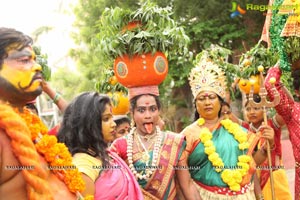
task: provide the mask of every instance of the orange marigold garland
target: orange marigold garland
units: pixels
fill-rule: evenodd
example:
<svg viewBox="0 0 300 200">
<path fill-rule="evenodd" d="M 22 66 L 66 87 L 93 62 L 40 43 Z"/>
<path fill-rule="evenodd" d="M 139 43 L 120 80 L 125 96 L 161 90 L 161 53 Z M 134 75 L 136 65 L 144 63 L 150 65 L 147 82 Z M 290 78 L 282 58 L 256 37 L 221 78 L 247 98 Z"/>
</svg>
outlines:
<svg viewBox="0 0 300 200">
<path fill-rule="evenodd" d="M 49 168 L 53 170 L 59 177 L 63 177 L 64 182 L 68 187 L 71 192 L 75 193 L 82 192 L 85 188 L 85 184 L 82 178 L 81 174 L 78 170 L 72 163 L 72 157 L 66 146 L 62 143 L 58 143 L 56 137 L 51 135 L 46 134 L 48 131 L 46 126 L 42 122 L 39 117 L 30 112 L 28 109 L 24 108 L 24 112 L 20 113 L 16 108 L 15 110 L 25 121 L 28 127 L 31 132 L 31 137 L 32 141 L 34 141 L 37 151 L 44 156 L 45 160 L 49 163 Z"/>
<path fill-rule="evenodd" d="M 26 166 L 34 166 L 34 170 L 30 169 L 23 169 L 22 171 L 23 177 L 26 182 L 26 187 L 28 195 L 28 199 L 35 200 L 43 199 L 44 200 L 53 200 L 53 196 L 51 193 L 50 186 L 46 180 L 47 176 L 47 172 L 45 168 L 40 165 L 39 155 L 30 137 L 31 135 L 30 131 L 25 123 L 26 122 L 20 122 L 21 118 L 17 113 L 13 111 L 12 107 L 7 104 L 0 101 L 0 128 L 5 131 L 7 135 L 11 140 L 11 148 L 13 152 L 19 161 L 21 165 Z"/>
</svg>

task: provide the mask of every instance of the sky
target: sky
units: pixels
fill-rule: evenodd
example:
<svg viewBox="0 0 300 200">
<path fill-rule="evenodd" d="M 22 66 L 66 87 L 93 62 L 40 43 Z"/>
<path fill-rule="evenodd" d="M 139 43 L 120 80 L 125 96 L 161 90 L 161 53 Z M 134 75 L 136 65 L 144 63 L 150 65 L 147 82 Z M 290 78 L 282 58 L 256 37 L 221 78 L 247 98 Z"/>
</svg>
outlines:
<svg viewBox="0 0 300 200">
<path fill-rule="evenodd" d="M 70 36 L 70 32 L 75 29 L 71 29 L 75 18 L 72 13 L 71 6 L 78 1 L 75 0 L 1 0 L 0 23 L 0 27 L 7 27 L 14 28 L 31 36 L 34 31 L 39 27 L 44 26 L 50 26 L 54 28 L 48 33 L 41 35 L 35 44 L 41 46 L 42 52 L 48 54 L 48 63 L 54 71 L 57 68 L 63 65 L 68 65 L 68 67 L 73 68 L 74 62 L 69 59 L 65 59 L 65 56 L 70 48 L 75 46 Z"/>
</svg>

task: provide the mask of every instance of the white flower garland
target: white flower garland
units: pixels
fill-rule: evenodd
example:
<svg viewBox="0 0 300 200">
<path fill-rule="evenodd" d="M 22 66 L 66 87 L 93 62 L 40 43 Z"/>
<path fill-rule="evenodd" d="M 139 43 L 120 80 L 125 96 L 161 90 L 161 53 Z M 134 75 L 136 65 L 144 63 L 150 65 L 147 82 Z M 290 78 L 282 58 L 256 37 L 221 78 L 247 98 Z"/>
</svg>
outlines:
<svg viewBox="0 0 300 200">
<path fill-rule="evenodd" d="M 153 157 L 152 159 L 151 166 L 147 166 L 148 162 L 146 164 L 145 170 L 145 174 L 143 174 L 143 172 L 138 173 L 135 168 L 133 164 L 133 145 L 134 139 L 133 139 L 136 128 L 135 127 L 131 129 L 130 133 L 127 136 L 127 154 L 129 165 L 129 167 L 133 173 L 136 178 L 141 180 L 142 179 L 148 180 L 155 170 L 157 169 L 158 159 L 159 154 L 162 140 L 162 133 L 158 126 L 156 128 L 157 136 L 156 141 L 154 145 L 153 152 Z"/>
</svg>

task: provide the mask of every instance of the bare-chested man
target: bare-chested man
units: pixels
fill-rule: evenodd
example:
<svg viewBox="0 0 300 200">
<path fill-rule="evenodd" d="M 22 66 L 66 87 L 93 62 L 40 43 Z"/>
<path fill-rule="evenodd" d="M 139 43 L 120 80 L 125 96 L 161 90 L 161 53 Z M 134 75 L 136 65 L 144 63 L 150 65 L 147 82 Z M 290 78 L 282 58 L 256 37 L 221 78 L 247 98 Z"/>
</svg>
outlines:
<svg viewBox="0 0 300 200">
<path fill-rule="evenodd" d="M 44 157 L 39 154 L 36 145 L 40 140 L 34 139 L 33 135 L 41 133 L 40 125 L 34 126 L 28 124 L 36 125 L 38 121 L 31 121 L 31 123 L 27 123 L 25 118 L 31 116 L 30 113 L 26 115 L 24 107 L 26 103 L 33 100 L 42 93 L 42 88 L 41 84 L 42 80 L 41 70 L 41 66 L 35 62 L 35 55 L 32 46 L 32 39 L 20 32 L 13 29 L 5 28 L 0 28 L 0 199 L 13 200 L 42 199 L 40 200 L 57 199 L 61 200 L 76 199 L 75 192 L 70 192 L 66 184 L 60 179 L 49 169 Z"/>
</svg>

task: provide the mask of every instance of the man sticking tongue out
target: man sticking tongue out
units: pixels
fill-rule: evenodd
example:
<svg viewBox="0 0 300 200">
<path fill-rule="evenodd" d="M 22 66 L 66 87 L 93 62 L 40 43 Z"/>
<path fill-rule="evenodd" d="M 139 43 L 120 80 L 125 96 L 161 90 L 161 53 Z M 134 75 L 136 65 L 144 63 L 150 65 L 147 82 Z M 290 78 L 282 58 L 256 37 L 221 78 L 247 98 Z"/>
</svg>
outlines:
<svg viewBox="0 0 300 200">
<path fill-rule="evenodd" d="M 119 138 L 114 141 L 111 146 L 111 150 L 117 152 L 124 159 L 127 159 L 129 168 L 130 168 L 143 189 L 146 199 L 176 199 L 176 193 L 175 181 L 174 177 L 176 171 L 179 182 L 186 183 L 185 194 L 191 194 L 191 198 L 197 196 L 193 191 L 197 191 L 190 177 L 188 170 L 174 170 L 174 166 L 185 164 L 185 160 L 181 158 L 182 153 L 185 147 L 185 140 L 184 136 L 167 131 L 161 131 L 158 125 L 160 117 L 161 105 L 159 98 L 158 86 L 165 78 L 168 71 L 168 63 L 165 56 L 160 52 L 158 56 L 148 55 L 142 55 L 138 57 L 137 62 L 130 62 L 126 63 L 120 59 L 115 59 L 114 71 L 119 83 L 128 88 L 128 95 L 130 102 L 130 112 L 133 122 L 130 132 L 124 137 Z"/>
<path fill-rule="evenodd" d="M 153 124 L 151 123 L 148 123 L 144 124 L 144 126 L 148 134 L 151 134 L 153 129 Z"/>
</svg>

